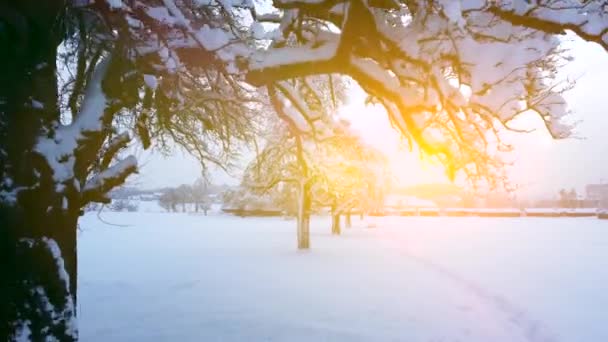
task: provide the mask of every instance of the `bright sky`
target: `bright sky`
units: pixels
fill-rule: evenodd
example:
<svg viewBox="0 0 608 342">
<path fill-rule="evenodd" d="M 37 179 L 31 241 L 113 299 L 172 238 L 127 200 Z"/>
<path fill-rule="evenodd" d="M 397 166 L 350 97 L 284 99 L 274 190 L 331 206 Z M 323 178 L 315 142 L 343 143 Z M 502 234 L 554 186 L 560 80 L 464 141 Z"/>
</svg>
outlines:
<svg viewBox="0 0 608 342">
<path fill-rule="evenodd" d="M 576 187 L 579 192 L 584 191 L 585 184 L 598 182 L 602 179 L 608 180 L 608 164 L 602 160 L 608 153 L 608 117 L 605 112 L 607 106 L 608 55 L 598 45 L 576 41 L 568 44 L 571 48 L 575 60 L 563 70 L 562 75 L 571 79 L 578 79 L 576 87 L 565 95 L 573 114 L 572 121 L 580 121 L 576 130 L 579 139 L 570 139 L 563 141 L 553 141 L 537 118 L 526 118 L 524 123 L 533 125 L 538 130 L 528 134 L 518 134 L 512 138 L 516 149 L 511 158 L 515 160 L 515 164 L 509 171 L 512 182 L 522 187 L 521 194 L 536 197 L 553 195 L 562 187 Z M 394 172 L 402 183 L 409 184 L 447 182 L 440 167 L 419 160 L 417 153 L 410 153 L 406 147 L 400 147 L 400 139 L 397 132 L 391 128 L 387 116 L 380 107 L 364 106 L 365 94 L 359 89 L 353 89 L 349 94 L 348 103 L 340 112 L 351 119 L 353 127 L 369 142 L 384 151 L 391 158 Z M 144 165 L 140 175 L 134 182 L 146 188 L 191 183 L 200 175 L 200 167 L 196 160 L 179 151 L 169 158 L 143 153 L 140 158 Z M 212 171 L 214 182 L 236 184 L 238 180 L 217 170 Z"/>
</svg>

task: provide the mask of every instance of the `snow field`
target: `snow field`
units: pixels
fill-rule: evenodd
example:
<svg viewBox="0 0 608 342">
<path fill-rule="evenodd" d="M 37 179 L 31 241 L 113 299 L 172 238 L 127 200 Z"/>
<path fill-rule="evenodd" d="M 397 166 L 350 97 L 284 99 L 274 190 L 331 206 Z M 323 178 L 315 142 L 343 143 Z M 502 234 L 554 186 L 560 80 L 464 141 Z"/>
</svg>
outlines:
<svg viewBox="0 0 608 342">
<path fill-rule="evenodd" d="M 602 342 L 608 340 L 608 328 L 604 323 L 608 313 L 608 295 L 604 289 L 608 279 L 606 256 L 608 244 L 608 227 L 605 221 L 594 219 L 519 219 L 394 217 L 353 219 L 354 228 L 343 230 L 343 236 L 331 236 L 330 218 L 314 217 L 311 226 L 311 251 L 296 251 L 295 221 L 278 218 L 241 218 L 222 215 L 210 216 L 141 212 L 137 213 L 102 213 L 104 220 L 131 226 L 117 227 L 102 224 L 92 212 L 82 218 L 79 242 L 79 293 L 78 302 L 81 339 L 85 341 L 395 341 L 539 342 L 560 341 Z M 373 223 L 377 228 L 364 228 Z"/>
</svg>

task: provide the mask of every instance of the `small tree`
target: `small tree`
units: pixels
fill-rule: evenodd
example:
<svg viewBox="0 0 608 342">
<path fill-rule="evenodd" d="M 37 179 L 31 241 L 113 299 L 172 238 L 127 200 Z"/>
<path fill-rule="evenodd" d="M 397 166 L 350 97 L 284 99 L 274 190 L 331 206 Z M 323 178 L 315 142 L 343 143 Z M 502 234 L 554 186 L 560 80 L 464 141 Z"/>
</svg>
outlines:
<svg viewBox="0 0 608 342">
<path fill-rule="evenodd" d="M 336 124 L 335 112 L 338 104 L 344 100 L 344 82 L 332 75 L 325 77 L 311 77 L 279 82 L 267 87 L 269 103 L 283 122 L 271 124 L 265 145 L 245 171 L 243 185 L 259 193 L 265 193 L 279 186 L 290 184 L 297 189 L 297 234 L 298 248 L 305 249 L 310 248 L 310 218 L 312 207 L 312 189 L 316 176 L 311 165 L 317 146 L 332 134 Z"/>
<path fill-rule="evenodd" d="M 314 165 L 316 172 L 319 176 L 315 189 L 315 199 L 318 205 L 331 207 L 332 223 L 332 234 L 341 234 L 340 216 L 344 214 L 346 227 L 351 227 L 351 212 L 355 207 L 362 211 L 367 210 L 376 194 L 376 190 L 381 187 L 383 178 L 386 174 L 387 160 L 382 153 L 363 142 L 357 135 L 350 131 L 348 123 L 341 121 L 341 125 L 337 126 L 332 137 L 327 139 L 319 147 L 322 153 L 317 153 Z"/>
<path fill-rule="evenodd" d="M 187 206 L 188 204 L 193 202 L 192 192 L 192 188 L 189 185 L 183 184 L 181 185 L 175 189 L 175 191 L 177 198 L 178 203 L 181 204 L 182 209 L 182 213 L 187 211 Z"/>
<path fill-rule="evenodd" d="M 177 204 L 180 203 L 180 196 L 176 190 L 177 189 L 168 189 L 163 192 L 158 201 L 159 205 L 166 210 L 170 212 L 177 212 Z"/>
<path fill-rule="evenodd" d="M 207 180 L 203 179 L 199 179 L 192 185 L 191 192 L 191 198 L 194 204 L 195 212 L 198 212 L 199 210 L 203 210 L 205 216 L 206 216 L 211 205 L 211 201 L 209 195 L 209 189 Z"/>
</svg>

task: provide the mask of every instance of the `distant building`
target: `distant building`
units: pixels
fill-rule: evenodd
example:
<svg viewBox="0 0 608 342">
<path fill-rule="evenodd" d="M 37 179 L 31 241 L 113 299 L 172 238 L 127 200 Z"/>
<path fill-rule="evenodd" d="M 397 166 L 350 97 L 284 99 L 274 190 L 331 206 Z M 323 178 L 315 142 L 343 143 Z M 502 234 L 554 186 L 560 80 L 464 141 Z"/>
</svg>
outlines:
<svg viewBox="0 0 608 342">
<path fill-rule="evenodd" d="M 585 189 L 586 191 L 586 195 L 587 199 L 594 200 L 600 200 L 608 198 L 608 183 L 604 184 L 588 184 Z"/>
<path fill-rule="evenodd" d="M 608 204 L 608 183 L 604 184 L 589 184 L 585 187 L 586 195 L 586 200 L 596 203 L 596 206 L 602 207 L 606 207 Z"/>
</svg>

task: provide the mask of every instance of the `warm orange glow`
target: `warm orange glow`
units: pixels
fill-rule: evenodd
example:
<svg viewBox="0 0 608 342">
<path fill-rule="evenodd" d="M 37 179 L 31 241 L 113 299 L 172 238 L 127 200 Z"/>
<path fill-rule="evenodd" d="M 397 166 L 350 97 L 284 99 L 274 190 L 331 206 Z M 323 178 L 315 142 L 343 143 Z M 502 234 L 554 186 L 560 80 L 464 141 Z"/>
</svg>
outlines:
<svg viewBox="0 0 608 342">
<path fill-rule="evenodd" d="M 397 130 L 392 127 L 386 114 L 382 108 L 378 106 L 366 106 L 361 103 L 354 103 L 346 106 L 341 110 L 342 115 L 351 121 L 353 129 L 359 133 L 365 141 L 383 152 L 389 159 L 389 165 L 391 173 L 395 176 L 397 183 L 404 186 L 427 183 L 444 183 L 448 181 L 443 166 L 439 165 L 436 161 L 430 158 L 422 158 L 415 146 L 411 152 L 407 141 L 404 141 Z"/>
<path fill-rule="evenodd" d="M 403 141 L 396 129 L 392 128 L 384 109 L 380 106 L 365 105 L 363 100 L 365 96 L 359 88 L 351 97 L 351 102 L 341 110 L 341 115 L 351 121 L 353 129 L 359 133 L 365 141 L 382 151 L 389 159 L 390 169 L 398 186 L 407 186 L 423 184 L 449 183 L 444 166 L 433 158 L 422 156 L 416 148 L 410 151 L 407 141 Z M 546 158 L 547 151 L 554 148 L 557 143 L 548 134 L 540 117 L 534 113 L 524 113 L 510 124 L 511 128 L 534 130 L 529 133 L 518 133 L 507 131 L 503 132 L 503 139 L 515 147 L 514 151 L 504 156 L 505 160 L 514 164 L 507 168 L 507 173 L 513 184 L 530 188 L 537 181 L 535 177 L 545 172 Z M 462 179 L 456 178 L 456 184 L 464 185 Z"/>
</svg>

